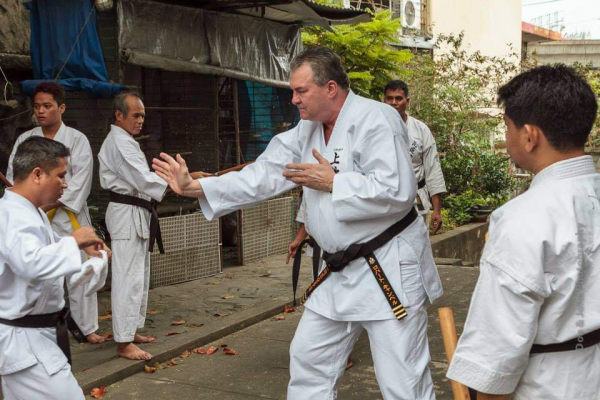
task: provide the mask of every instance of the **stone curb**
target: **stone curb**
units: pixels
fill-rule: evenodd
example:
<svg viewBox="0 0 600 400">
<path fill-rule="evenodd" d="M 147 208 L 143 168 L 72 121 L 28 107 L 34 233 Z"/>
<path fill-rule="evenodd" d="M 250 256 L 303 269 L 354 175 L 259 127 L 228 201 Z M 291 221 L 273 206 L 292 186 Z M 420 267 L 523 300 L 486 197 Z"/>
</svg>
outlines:
<svg viewBox="0 0 600 400">
<path fill-rule="evenodd" d="M 160 341 L 145 348 L 153 354 L 151 364 L 158 362 L 162 363 L 170 359 L 178 357 L 183 351 L 202 346 L 282 313 L 286 305 L 292 305 L 292 301 L 285 301 L 281 299 L 271 299 L 252 306 L 246 309 L 223 318 L 219 321 L 206 326 L 182 333 L 167 340 Z M 133 361 L 115 357 L 110 361 L 75 374 L 75 376 L 85 395 L 89 394 L 94 387 L 107 386 L 143 371 L 146 361 Z M 296 304 L 301 304 L 298 298 Z"/>
</svg>

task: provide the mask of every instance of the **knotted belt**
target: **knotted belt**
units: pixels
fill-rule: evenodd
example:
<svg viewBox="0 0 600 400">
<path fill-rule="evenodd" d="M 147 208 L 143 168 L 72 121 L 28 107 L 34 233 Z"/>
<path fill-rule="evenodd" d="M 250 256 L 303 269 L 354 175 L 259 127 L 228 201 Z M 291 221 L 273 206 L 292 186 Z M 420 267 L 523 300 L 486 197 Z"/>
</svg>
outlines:
<svg viewBox="0 0 600 400">
<path fill-rule="evenodd" d="M 423 211 L 424 209 L 424 207 L 421 199 L 418 193 L 417 192 L 416 200 L 419 211 Z M 417 187 L 419 189 L 421 189 L 425 187 L 426 185 L 426 181 L 427 180 L 423 179 L 422 180 L 418 182 Z"/>
<path fill-rule="evenodd" d="M 319 272 L 320 263 L 321 257 L 321 250 L 319 246 L 314 239 L 310 238 L 303 241 L 298 247 L 294 258 L 292 275 L 293 293 L 293 302 L 294 308 L 296 305 L 296 295 L 299 277 L 300 268 L 301 264 L 302 253 L 302 249 L 306 244 L 310 245 L 313 249 L 312 263 L 313 271 L 313 280 L 317 279 Z"/>
<path fill-rule="evenodd" d="M 70 331 L 79 343 L 83 343 L 87 340 L 71 316 L 69 307 L 65 307 L 61 311 L 45 314 L 27 315 L 13 320 L 9 320 L 0 318 L 0 324 L 16 327 L 27 328 L 56 328 L 56 332 L 57 344 L 67 358 L 70 365 L 72 365 L 72 361 L 69 342 L 68 331 Z"/>
<path fill-rule="evenodd" d="M 141 198 L 129 195 L 121 194 L 110 191 L 110 202 L 135 206 L 146 209 L 151 213 L 149 247 L 149 252 L 153 252 L 155 241 L 158 246 L 161 255 L 165 253 L 163 245 L 157 209 L 158 201 L 154 200 L 149 201 Z"/>
<path fill-rule="evenodd" d="M 328 277 L 331 272 L 338 272 L 344 269 L 350 262 L 360 258 L 364 258 L 369 266 L 393 312 L 398 320 L 403 319 L 407 314 L 403 306 L 373 252 L 394 238 L 411 224 L 418 216 L 417 211 L 413 208 L 405 217 L 391 226 L 378 236 L 367 242 L 352 245 L 345 250 L 331 254 L 323 251 L 323 258 L 326 263 L 326 267 L 308 287 L 302 299 L 303 304 L 316 288 Z M 298 257 L 298 253 L 301 249 L 299 247 L 296 257 Z"/>
</svg>

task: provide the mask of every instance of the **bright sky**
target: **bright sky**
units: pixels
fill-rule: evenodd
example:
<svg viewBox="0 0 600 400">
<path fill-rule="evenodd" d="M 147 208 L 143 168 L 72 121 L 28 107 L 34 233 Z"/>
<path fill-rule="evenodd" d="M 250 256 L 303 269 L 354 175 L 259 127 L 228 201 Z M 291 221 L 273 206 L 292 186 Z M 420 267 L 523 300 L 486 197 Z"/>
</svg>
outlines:
<svg viewBox="0 0 600 400">
<path fill-rule="evenodd" d="M 564 16 L 565 33 L 572 33 L 584 31 L 590 31 L 590 39 L 600 39 L 600 0 L 522 0 L 522 20 L 530 23 L 533 18 L 557 12 L 562 12 Z"/>
</svg>

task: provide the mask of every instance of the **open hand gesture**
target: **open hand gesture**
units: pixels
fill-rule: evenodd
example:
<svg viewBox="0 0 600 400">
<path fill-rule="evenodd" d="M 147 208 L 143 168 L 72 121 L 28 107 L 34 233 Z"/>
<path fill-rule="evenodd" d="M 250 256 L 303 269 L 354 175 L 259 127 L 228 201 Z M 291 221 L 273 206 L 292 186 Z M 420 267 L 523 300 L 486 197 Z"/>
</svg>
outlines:
<svg viewBox="0 0 600 400">
<path fill-rule="evenodd" d="M 160 159 L 154 158 L 152 167 L 158 175 L 166 181 L 174 192 L 179 195 L 191 197 L 199 197 L 202 193 L 200 184 L 190 176 L 188 168 L 184 159 L 178 154 L 175 159 L 167 154 L 165 153 L 160 153 Z"/>
<path fill-rule="evenodd" d="M 312 150 L 313 155 L 318 162 L 318 164 L 301 163 L 302 164 L 287 164 L 286 168 L 292 171 L 286 171 L 282 174 L 288 179 L 297 184 L 316 190 L 331 192 L 333 188 L 333 181 L 335 176 L 335 172 L 327 160 L 315 149 Z"/>
</svg>

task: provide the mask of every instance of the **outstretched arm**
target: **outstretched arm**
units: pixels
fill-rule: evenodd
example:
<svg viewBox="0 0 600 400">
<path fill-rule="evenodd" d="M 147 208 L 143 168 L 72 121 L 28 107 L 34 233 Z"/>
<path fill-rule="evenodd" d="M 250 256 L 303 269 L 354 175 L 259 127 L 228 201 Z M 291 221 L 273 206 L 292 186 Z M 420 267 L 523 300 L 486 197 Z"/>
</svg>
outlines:
<svg viewBox="0 0 600 400">
<path fill-rule="evenodd" d="M 201 184 L 190 175 L 189 170 L 185 161 L 179 154 L 174 158 L 165 153 L 160 153 L 160 159 L 154 158 L 152 166 L 156 173 L 167 182 L 172 190 L 179 195 L 189 197 L 197 198 L 204 197 L 204 193 Z"/>
</svg>

